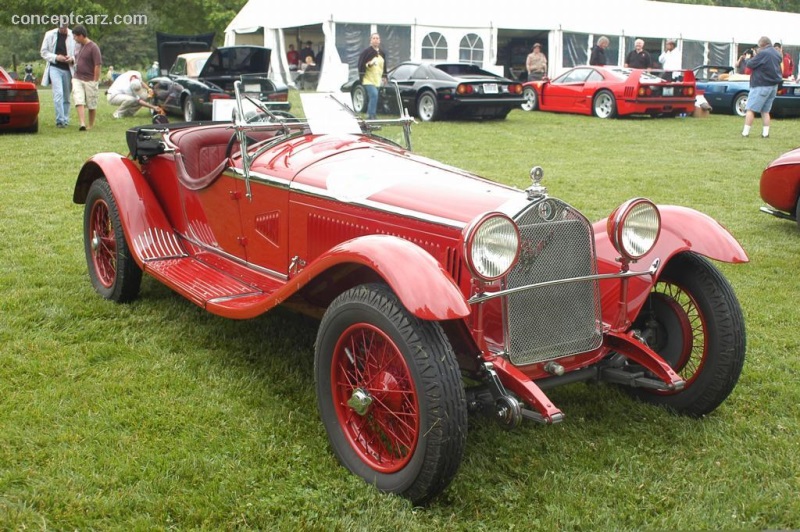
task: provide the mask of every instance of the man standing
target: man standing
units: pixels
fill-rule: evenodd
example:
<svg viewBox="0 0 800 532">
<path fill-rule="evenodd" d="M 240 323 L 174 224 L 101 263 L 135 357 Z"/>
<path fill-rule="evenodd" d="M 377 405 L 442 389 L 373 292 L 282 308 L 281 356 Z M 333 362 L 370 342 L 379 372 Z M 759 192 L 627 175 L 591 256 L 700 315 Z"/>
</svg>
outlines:
<svg viewBox="0 0 800 532">
<path fill-rule="evenodd" d="M 665 46 L 665 50 L 659 57 L 659 61 L 665 71 L 668 71 L 665 79 L 670 80 L 680 76 L 679 72 L 682 67 L 682 61 L 681 52 L 676 49 L 676 41 L 673 39 L 668 39 Z"/>
<path fill-rule="evenodd" d="M 77 24 L 73 30 L 74 39 L 80 46 L 76 52 L 75 63 L 75 77 L 73 85 L 73 96 L 80 123 L 79 131 L 87 131 L 84 108 L 88 106 L 89 130 L 94 126 L 98 99 L 98 87 L 101 71 L 102 59 L 100 50 L 96 43 L 90 40 L 85 27 Z"/>
<path fill-rule="evenodd" d="M 782 56 L 782 77 L 785 79 L 794 79 L 793 76 L 794 65 L 791 56 L 783 51 L 781 43 L 775 43 L 774 47 Z"/>
<path fill-rule="evenodd" d="M 544 53 L 541 52 L 541 43 L 535 43 L 532 48 L 531 52 L 526 59 L 526 67 L 528 74 L 527 81 L 537 81 L 543 79 L 547 72 L 547 59 Z"/>
<path fill-rule="evenodd" d="M 382 83 L 383 74 L 385 69 L 385 53 L 380 47 L 381 40 L 378 33 L 372 33 L 369 46 L 360 54 L 358 65 L 359 72 L 362 76 L 362 84 L 367 94 L 368 99 L 367 110 L 367 119 L 376 119 L 379 88 Z"/>
<path fill-rule="evenodd" d="M 635 42 L 634 50 L 632 50 L 626 55 L 625 64 L 624 66 L 628 68 L 644 69 L 648 69 L 651 67 L 652 61 L 649 53 L 644 50 L 644 41 L 641 39 L 636 39 Z"/>
<path fill-rule="evenodd" d="M 593 66 L 604 66 L 608 64 L 605 52 L 610 43 L 609 39 L 605 36 L 601 36 L 598 40 L 596 45 L 592 49 L 589 64 Z"/>
<path fill-rule="evenodd" d="M 52 94 L 55 108 L 56 124 L 58 128 L 66 128 L 69 122 L 70 106 L 71 78 L 74 71 L 74 64 L 75 42 L 73 36 L 66 23 L 62 23 L 59 27 L 46 32 L 41 46 L 40 55 L 45 61 L 45 68 L 42 79 L 42 86 L 52 85 Z"/>
<path fill-rule="evenodd" d="M 771 118 L 770 113 L 772 105 L 777 93 L 778 86 L 782 80 L 781 70 L 782 60 L 781 54 L 773 47 L 770 39 L 765 36 L 759 39 L 758 44 L 759 48 L 751 59 L 747 61 L 747 67 L 752 71 L 750 77 L 750 87 L 746 107 L 745 123 L 742 133 L 742 137 L 748 137 L 756 112 L 761 114 L 763 124 L 762 133 L 762 138 L 768 138 Z"/>
</svg>

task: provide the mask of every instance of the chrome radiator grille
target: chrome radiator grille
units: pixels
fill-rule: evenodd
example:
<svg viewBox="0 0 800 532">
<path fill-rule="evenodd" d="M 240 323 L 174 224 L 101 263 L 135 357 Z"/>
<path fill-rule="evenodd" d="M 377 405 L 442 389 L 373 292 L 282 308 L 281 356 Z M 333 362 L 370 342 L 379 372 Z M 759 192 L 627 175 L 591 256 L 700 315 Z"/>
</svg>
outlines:
<svg viewBox="0 0 800 532">
<path fill-rule="evenodd" d="M 525 365 L 597 349 L 602 342 L 599 288 L 597 281 L 580 281 L 533 289 L 509 295 L 505 302 L 506 349 L 511 362 L 516 365 Z M 520 260 L 507 278 L 508 288 L 512 288 L 549 281 L 596 274 L 596 264 L 592 226 L 580 213 L 567 204 L 547 197 L 516 217 L 521 237 Z"/>
</svg>

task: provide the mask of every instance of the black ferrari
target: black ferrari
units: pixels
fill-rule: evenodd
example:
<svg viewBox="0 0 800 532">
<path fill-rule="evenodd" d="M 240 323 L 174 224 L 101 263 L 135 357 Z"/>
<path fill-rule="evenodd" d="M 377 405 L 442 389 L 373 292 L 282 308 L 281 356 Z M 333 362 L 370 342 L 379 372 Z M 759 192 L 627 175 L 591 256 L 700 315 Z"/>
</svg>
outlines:
<svg viewBox="0 0 800 532">
<path fill-rule="evenodd" d="M 524 102 L 522 85 L 514 81 L 491 73 L 472 64 L 460 63 L 404 62 L 388 72 L 387 81 L 379 90 L 378 112 L 386 114 L 396 114 L 398 89 L 403 107 L 423 121 L 431 121 L 446 118 L 473 118 L 504 119 L 512 109 L 517 108 Z M 367 93 L 358 78 L 344 84 L 340 89 L 351 94 L 354 110 L 361 113 L 366 111 Z"/>
<path fill-rule="evenodd" d="M 269 79 L 270 49 L 259 46 L 233 46 L 211 49 L 213 34 L 189 37 L 158 34 L 159 59 L 163 74 L 148 81 L 154 93 L 154 103 L 162 107 L 169 114 L 180 116 L 187 122 L 212 119 L 213 100 L 229 100 L 233 102 L 234 94 L 233 85 L 236 80 L 243 80 L 243 89 L 262 101 L 274 103 L 274 109 L 289 110 L 288 88 Z"/>
</svg>

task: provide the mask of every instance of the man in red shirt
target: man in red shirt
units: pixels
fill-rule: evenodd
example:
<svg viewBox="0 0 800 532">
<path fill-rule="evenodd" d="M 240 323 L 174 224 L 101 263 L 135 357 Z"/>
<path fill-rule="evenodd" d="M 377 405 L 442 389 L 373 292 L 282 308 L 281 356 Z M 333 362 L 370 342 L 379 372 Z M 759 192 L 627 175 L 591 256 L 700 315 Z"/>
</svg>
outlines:
<svg viewBox="0 0 800 532">
<path fill-rule="evenodd" d="M 782 77 L 785 79 L 792 78 L 793 76 L 794 65 L 790 54 L 783 52 L 781 43 L 775 43 L 774 48 L 780 52 L 782 56 Z"/>
</svg>

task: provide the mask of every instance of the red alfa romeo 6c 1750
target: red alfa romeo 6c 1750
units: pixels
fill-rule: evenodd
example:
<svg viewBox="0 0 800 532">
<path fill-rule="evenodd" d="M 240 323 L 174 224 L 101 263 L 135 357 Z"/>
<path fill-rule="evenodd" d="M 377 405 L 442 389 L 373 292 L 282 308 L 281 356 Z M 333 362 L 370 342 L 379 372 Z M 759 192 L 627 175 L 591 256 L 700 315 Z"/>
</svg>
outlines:
<svg viewBox="0 0 800 532">
<path fill-rule="evenodd" d="M 345 467 L 376 487 L 423 504 L 448 487 L 463 457 L 470 411 L 487 413 L 508 428 L 527 420 L 544 424 L 560 423 L 566 416 L 547 396 L 547 389 L 579 381 L 604 382 L 623 387 L 634 397 L 689 416 L 704 416 L 719 406 L 734 389 L 745 359 L 745 326 L 734 290 L 708 259 L 736 263 L 749 260 L 739 243 L 713 219 L 689 208 L 656 205 L 645 198 L 630 199 L 594 225 L 574 207 L 546 192 L 540 167 L 532 169 L 532 184 L 526 191 L 499 184 L 410 152 L 410 116 L 368 122 L 357 118 L 330 95 L 313 95 L 314 107 L 333 107 L 336 116 L 317 121 L 304 100 L 307 119 L 280 118 L 238 89 L 232 122 L 141 126 L 127 131 L 129 156 L 103 152 L 89 159 L 79 172 L 73 201 L 84 205 L 85 253 L 92 285 L 103 298 L 123 303 L 137 298 L 143 271 L 209 312 L 232 319 L 254 318 L 282 304 L 320 317 L 315 347 L 315 383 L 319 412 L 334 453 Z M 397 142 L 385 139 L 394 130 Z"/>
</svg>

